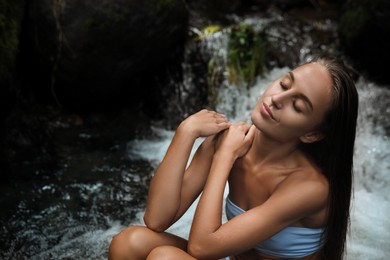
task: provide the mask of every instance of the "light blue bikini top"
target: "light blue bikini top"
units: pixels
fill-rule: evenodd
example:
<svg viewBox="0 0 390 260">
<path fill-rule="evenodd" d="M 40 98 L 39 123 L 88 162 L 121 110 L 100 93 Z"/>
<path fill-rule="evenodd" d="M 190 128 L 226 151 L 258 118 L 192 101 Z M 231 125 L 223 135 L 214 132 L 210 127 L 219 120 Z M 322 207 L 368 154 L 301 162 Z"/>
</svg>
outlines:
<svg viewBox="0 0 390 260">
<path fill-rule="evenodd" d="M 326 241 L 326 239 L 322 239 L 324 228 L 315 228 L 293 227 L 287 227 L 270 238 L 256 245 L 254 249 L 258 252 L 268 255 L 284 258 L 298 258 L 310 255 L 319 251 Z M 227 196 L 226 201 L 226 214 L 228 221 L 234 217 L 245 212 L 245 211 L 236 205 Z"/>
</svg>

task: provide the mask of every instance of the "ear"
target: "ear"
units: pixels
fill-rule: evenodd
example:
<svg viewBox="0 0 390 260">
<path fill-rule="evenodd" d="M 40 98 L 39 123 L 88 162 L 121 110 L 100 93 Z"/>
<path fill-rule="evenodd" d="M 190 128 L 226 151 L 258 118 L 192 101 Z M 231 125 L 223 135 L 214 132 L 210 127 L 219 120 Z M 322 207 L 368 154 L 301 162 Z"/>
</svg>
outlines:
<svg viewBox="0 0 390 260">
<path fill-rule="evenodd" d="M 314 132 L 310 132 L 304 135 L 299 138 L 301 142 L 306 143 L 313 143 L 321 140 L 326 137 L 325 136 L 322 132 L 318 131 L 312 131 Z"/>
</svg>

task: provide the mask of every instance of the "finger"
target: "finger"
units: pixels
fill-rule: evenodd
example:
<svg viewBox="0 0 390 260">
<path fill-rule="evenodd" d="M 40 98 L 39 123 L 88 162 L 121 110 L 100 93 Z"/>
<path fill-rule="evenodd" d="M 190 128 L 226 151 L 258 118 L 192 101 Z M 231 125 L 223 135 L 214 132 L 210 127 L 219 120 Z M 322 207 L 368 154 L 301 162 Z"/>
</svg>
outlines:
<svg viewBox="0 0 390 260">
<path fill-rule="evenodd" d="M 251 126 L 252 125 L 247 124 L 243 124 L 245 125 L 242 125 L 242 128 L 246 134 L 248 132 Z"/>
<path fill-rule="evenodd" d="M 228 122 L 228 119 L 224 116 L 220 116 L 216 118 L 216 121 L 217 123 Z"/>
<path fill-rule="evenodd" d="M 212 112 L 215 117 L 219 117 L 226 118 L 226 115 L 224 114 L 213 111 Z"/>
<path fill-rule="evenodd" d="M 215 116 L 226 116 L 213 110 L 207 110 L 209 113 Z"/>
<path fill-rule="evenodd" d="M 232 126 L 237 129 L 239 130 L 244 129 L 242 128 L 246 125 L 245 124 L 244 122 L 236 122 L 232 123 Z"/>
<path fill-rule="evenodd" d="M 257 128 L 253 125 L 251 125 L 248 132 L 247 133 L 245 137 L 245 140 L 247 140 L 251 142 L 253 141 L 256 129 Z"/>
<path fill-rule="evenodd" d="M 229 128 L 231 125 L 231 123 L 229 122 L 222 122 L 217 125 L 219 130 L 221 131 L 222 130 Z"/>
</svg>

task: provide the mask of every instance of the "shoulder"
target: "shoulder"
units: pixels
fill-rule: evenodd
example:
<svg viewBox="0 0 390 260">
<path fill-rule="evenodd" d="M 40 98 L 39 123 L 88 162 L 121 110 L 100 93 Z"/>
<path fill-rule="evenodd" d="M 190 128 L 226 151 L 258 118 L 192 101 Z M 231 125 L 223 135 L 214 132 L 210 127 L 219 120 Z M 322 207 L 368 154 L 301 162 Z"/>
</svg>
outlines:
<svg viewBox="0 0 390 260">
<path fill-rule="evenodd" d="M 298 155 L 298 164 L 294 171 L 291 172 L 278 187 L 283 190 L 292 191 L 292 189 L 295 193 L 313 197 L 311 199 L 321 200 L 321 198 L 325 200 L 328 198 L 329 188 L 329 184 L 328 180 L 319 167 L 312 161 L 303 154 Z"/>
<path fill-rule="evenodd" d="M 280 219 L 278 221 L 290 224 L 326 208 L 328 203 L 329 184 L 325 177 L 321 173 L 311 169 L 301 169 L 295 171 L 283 180 L 274 191 L 266 203 L 268 207 L 273 209 L 271 210 L 275 212 L 275 217 Z"/>
<path fill-rule="evenodd" d="M 304 187 L 314 191 L 327 193 L 329 189 L 329 183 L 327 179 L 319 170 L 310 167 L 306 167 L 294 171 L 279 185 L 282 187 L 287 186 L 291 186 L 297 188 L 302 188 Z"/>
</svg>

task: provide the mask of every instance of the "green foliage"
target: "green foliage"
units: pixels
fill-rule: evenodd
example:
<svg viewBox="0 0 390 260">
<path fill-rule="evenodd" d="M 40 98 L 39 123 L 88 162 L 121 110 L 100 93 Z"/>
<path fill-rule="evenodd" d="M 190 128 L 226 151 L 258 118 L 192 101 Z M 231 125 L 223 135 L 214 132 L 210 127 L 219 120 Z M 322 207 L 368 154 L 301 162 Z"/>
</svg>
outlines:
<svg viewBox="0 0 390 260">
<path fill-rule="evenodd" d="M 256 32 L 251 25 L 240 24 L 231 28 L 228 40 L 228 48 L 226 58 L 223 52 L 216 51 L 208 63 L 208 90 L 209 106 L 214 107 L 218 102 L 218 89 L 225 76 L 225 72 L 228 72 L 228 81 L 238 86 L 244 85 L 248 88 L 253 85 L 256 76 L 263 74 L 266 70 L 265 61 L 269 48 L 269 44 L 262 32 Z M 218 26 L 210 26 L 203 29 L 202 35 L 194 40 L 203 40 L 212 34 L 223 29 Z"/>
<path fill-rule="evenodd" d="M 235 83 L 242 81 L 244 81 L 248 87 L 253 84 L 256 76 L 265 72 L 265 59 L 268 49 L 268 42 L 262 34 L 257 32 L 249 25 L 242 24 L 235 27 L 233 27 L 230 36 L 228 46 L 228 63 L 229 81 Z"/>
</svg>

